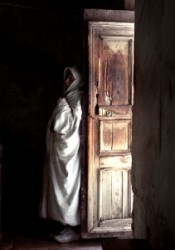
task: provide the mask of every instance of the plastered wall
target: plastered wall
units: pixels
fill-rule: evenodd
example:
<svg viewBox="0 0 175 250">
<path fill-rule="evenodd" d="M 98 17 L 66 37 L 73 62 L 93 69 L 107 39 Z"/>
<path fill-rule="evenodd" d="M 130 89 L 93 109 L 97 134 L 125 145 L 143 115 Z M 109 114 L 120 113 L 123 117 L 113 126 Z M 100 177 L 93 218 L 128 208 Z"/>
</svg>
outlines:
<svg viewBox="0 0 175 250">
<path fill-rule="evenodd" d="M 135 32 L 136 36 L 135 43 L 135 96 L 134 113 L 133 136 L 133 168 L 132 173 L 133 189 L 135 196 L 133 220 L 134 231 L 136 238 L 147 238 L 154 247 L 165 247 L 165 249 L 172 249 L 175 239 L 175 52 L 174 48 L 175 40 L 175 31 L 174 27 L 175 21 L 174 17 L 175 9 L 175 2 L 162 0 L 148 1 L 141 0 L 136 2 L 136 17 Z"/>
</svg>

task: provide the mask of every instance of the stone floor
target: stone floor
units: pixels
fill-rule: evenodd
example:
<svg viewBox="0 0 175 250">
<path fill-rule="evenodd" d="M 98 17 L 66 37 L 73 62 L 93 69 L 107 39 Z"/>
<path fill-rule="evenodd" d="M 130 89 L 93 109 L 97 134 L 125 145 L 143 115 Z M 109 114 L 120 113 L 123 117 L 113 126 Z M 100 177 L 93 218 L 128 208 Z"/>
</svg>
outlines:
<svg viewBox="0 0 175 250">
<path fill-rule="evenodd" d="M 132 239 L 134 238 L 128 239 L 107 238 L 93 239 L 83 239 L 76 241 L 62 244 L 50 239 L 48 235 L 55 232 L 59 229 L 58 223 L 51 222 L 47 221 L 40 221 L 37 225 L 37 223 L 30 227 L 24 228 L 26 227 L 21 227 L 21 230 L 15 228 L 11 231 L 7 230 L 3 231 L 0 247 L 0 250 L 75 250 L 73 249 L 80 250 L 150 250 L 148 243 L 144 240 Z"/>
<path fill-rule="evenodd" d="M 8 235 L 4 236 L 2 240 L 0 249 L 3 250 L 74 250 L 72 249 L 81 250 L 150 250 L 150 249 L 147 242 L 143 240 L 129 239 L 119 239 L 115 238 L 99 239 L 83 239 L 76 241 L 68 243 L 58 243 L 53 241 L 48 238 L 42 238 L 41 236 L 33 235 Z"/>
</svg>

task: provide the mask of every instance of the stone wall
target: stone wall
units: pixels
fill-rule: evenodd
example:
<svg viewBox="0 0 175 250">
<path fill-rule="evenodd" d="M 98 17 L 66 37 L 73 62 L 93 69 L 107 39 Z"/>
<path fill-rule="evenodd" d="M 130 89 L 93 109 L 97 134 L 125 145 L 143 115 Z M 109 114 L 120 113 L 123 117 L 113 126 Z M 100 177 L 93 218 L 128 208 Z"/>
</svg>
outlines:
<svg viewBox="0 0 175 250">
<path fill-rule="evenodd" d="M 174 186 L 175 174 L 175 115 L 175 52 L 174 48 L 175 38 L 174 20 L 175 6 L 175 2 L 162 0 L 148 1 L 136 1 L 136 23 L 135 32 L 136 36 L 135 45 L 135 95 L 134 114 L 133 137 L 133 169 L 132 174 L 133 188 L 135 196 L 134 209 L 134 230 L 136 238 L 148 238 L 154 247 L 166 247 L 165 249 L 172 249 L 175 242 L 175 228 L 174 224 L 175 218 L 175 190 Z"/>
</svg>

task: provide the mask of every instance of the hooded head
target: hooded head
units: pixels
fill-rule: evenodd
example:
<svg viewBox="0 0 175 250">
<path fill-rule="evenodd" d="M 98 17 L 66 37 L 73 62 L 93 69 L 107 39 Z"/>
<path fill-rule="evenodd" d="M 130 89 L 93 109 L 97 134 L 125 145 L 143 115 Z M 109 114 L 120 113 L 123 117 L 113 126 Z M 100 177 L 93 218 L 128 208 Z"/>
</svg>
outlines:
<svg viewBox="0 0 175 250">
<path fill-rule="evenodd" d="M 71 69 L 67 69 L 65 72 L 64 77 L 64 89 L 67 90 L 72 83 L 75 79 L 75 78 L 70 70 Z"/>
<path fill-rule="evenodd" d="M 68 69 L 72 74 L 75 80 L 76 79 L 80 76 L 80 74 L 75 66 L 69 66 L 71 67 L 66 67 L 64 70 L 64 79 L 67 71 Z"/>
<path fill-rule="evenodd" d="M 80 100 L 82 93 L 82 91 L 80 91 L 80 87 L 84 84 L 82 84 L 82 79 L 80 74 L 76 67 L 72 66 L 70 67 L 66 67 L 64 71 L 64 80 L 65 84 L 64 86 L 65 90 L 65 94 L 70 105 L 77 103 L 78 100 Z M 70 78 L 69 78 L 67 86 L 66 87 L 66 82 L 65 78 L 67 77 L 67 72 L 69 71 Z M 71 76 L 72 74 L 72 78 Z"/>
<path fill-rule="evenodd" d="M 80 86 L 81 88 L 82 82 L 81 76 L 79 72 L 75 66 L 70 66 L 72 67 L 66 67 L 64 71 L 64 83 L 66 80 L 69 73 L 70 78 L 69 76 L 69 78 L 67 86 L 65 84 L 64 88 L 65 86 L 65 93 L 68 93 L 69 92 L 77 89 L 77 91 Z"/>
</svg>

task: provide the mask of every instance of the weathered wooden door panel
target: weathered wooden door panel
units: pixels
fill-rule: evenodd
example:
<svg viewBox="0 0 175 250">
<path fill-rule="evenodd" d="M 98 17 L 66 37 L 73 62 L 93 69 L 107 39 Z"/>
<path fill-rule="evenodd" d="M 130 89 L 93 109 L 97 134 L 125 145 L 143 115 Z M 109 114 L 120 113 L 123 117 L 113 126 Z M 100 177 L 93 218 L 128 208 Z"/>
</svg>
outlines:
<svg viewBox="0 0 175 250">
<path fill-rule="evenodd" d="M 129 181 L 128 171 L 124 171 L 113 169 L 108 168 L 106 169 L 100 169 L 100 177 L 99 184 L 100 182 L 99 193 L 99 222 L 112 219 L 125 218 L 131 217 L 130 216 L 130 212 L 128 206 L 128 196 L 130 196 Z"/>
<path fill-rule="evenodd" d="M 130 152 L 131 136 L 131 120 L 108 120 L 104 119 L 99 121 L 100 136 L 99 140 L 100 144 L 99 150 L 100 149 L 99 155 L 100 154 L 101 155 L 106 153 L 109 154 L 113 154 Z"/>
<path fill-rule="evenodd" d="M 131 103 L 131 85 L 130 87 L 131 82 L 132 73 L 131 75 L 132 69 L 132 45 L 133 39 L 129 37 L 125 37 L 121 36 L 122 37 L 112 36 L 99 36 L 99 69 L 100 67 L 99 74 L 99 86 L 101 90 L 99 94 L 99 105 L 109 105 L 107 104 L 116 105 L 127 105 Z"/>
<path fill-rule="evenodd" d="M 132 160 L 131 152 L 132 134 L 132 116 L 133 94 L 133 53 L 134 27 L 133 23 L 94 22 L 89 22 L 89 117 L 88 132 L 89 136 L 88 145 L 88 194 L 87 211 L 88 221 L 87 230 L 89 234 L 96 234 L 109 237 L 125 231 L 131 230 L 132 192 L 130 175 Z"/>
</svg>

